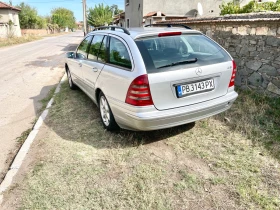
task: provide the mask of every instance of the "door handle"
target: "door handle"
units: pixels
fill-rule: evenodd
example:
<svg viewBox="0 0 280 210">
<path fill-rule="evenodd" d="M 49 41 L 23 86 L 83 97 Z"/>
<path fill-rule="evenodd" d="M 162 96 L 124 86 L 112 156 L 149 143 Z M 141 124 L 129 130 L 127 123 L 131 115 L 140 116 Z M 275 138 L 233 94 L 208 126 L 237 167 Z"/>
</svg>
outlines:
<svg viewBox="0 0 280 210">
<path fill-rule="evenodd" d="M 82 63 L 79 63 L 79 66 L 82 67 Z"/>
<path fill-rule="evenodd" d="M 94 67 L 93 66 L 93 71 L 96 72 L 98 71 L 98 68 Z"/>
</svg>

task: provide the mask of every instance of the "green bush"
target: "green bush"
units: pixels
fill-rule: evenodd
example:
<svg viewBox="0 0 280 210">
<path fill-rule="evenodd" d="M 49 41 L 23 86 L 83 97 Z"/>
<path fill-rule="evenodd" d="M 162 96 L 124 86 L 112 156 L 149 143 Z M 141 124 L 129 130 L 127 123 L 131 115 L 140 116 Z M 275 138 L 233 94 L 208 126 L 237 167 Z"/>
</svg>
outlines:
<svg viewBox="0 0 280 210">
<path fill-rule="evenodd" d="M 275 2 L 270 2 L 258 3 L 253 0 L 246 5 L 242 7 L 237 3 L 235 1 L 227 3 L 223 3 L 220 7 L 221 11 L 220 15 L 233 14 L 237 14 L 248 13 L 264 11 L 280 11 L 280 0 L 278 0 L 274 3 Z"/>
<path fill-rule="evenodd" d="M 230 2 L 226 4 L 224 2 L 221 6 L 220 4 L 221 13 L 220 13 L 221 15 L 232 14 L 239 14 L 240 12 L 240 8 L 239 4 L 235 4 L 234 2 Z"/>
</svg>

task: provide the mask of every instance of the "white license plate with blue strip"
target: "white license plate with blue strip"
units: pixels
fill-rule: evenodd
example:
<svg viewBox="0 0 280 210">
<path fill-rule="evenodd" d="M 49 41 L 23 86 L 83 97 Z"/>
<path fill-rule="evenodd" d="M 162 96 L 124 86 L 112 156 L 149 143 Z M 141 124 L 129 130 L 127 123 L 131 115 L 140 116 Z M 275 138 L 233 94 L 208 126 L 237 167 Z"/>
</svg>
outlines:
<svg viewBox="0 0 280 210">
<path fill-rule="evenodd" d="M 211 79 L 207 80 L 194 83 L 181 85 L 176 86 L 177 94 L 177 96 L 180 98 L 189 95 L 201 92 L 204 92 L 212 90 L 215 88 L 214 79 Z"/>
</svg>

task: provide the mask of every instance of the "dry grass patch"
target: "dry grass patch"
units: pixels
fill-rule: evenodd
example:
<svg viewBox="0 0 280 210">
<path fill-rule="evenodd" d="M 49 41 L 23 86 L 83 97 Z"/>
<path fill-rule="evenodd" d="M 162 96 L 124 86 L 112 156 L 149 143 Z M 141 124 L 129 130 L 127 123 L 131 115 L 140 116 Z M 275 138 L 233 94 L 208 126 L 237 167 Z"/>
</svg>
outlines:
<svg viewBox="0 0 280 210">
<path fill-rule="evenodd" d="M 33 41 L 38 40 L 43 38 L 38 36 L 32 35 L 25 35 L 21 37 L 16 37 L 4 39 L 5 38 L 0 38 L 0 47 L 10 46 L 13 45 L 20 44 Z"/>
<path fill-rule="evenodd" d="M 277 159 L 270 155 L 270 151 L 264 144 L 256 144 L 249 138 L 247 134 L 222 121 L 224 116 L 211 118 L 190 124 L 160 131 L 148 132 L 134 132 L 122 130 L 114 133 L 105 131 L 102 126 L 97 109 L 90 99 L 80 91 L 69 91 L 67 84 L 63 84 L 60 92 L 56 97 L 46 124 L 50 129 L 48 137 L 40 140 L 41 149 L 43 148 L 44 153 L 33 169 L 27 176 L 22 185 L 14 189 L 22 192 L 19 205 L 23 209 L 186 209 L 280 209 L 280 178 L 279 163 Z M 234 116 L 230 116 L 230 122 L 235 121 Z M 248 114 L 245 109 L 243 114 Z M 238 103 L 233 108 L 234 111 Z"/>
<path fill-rule="evenodd" d="M 275 98 L 269 97 L 255 93 L 251 91 L 241 91 L 240 89 L 238 99 L 235 103 L 233 107 L 228 111 L 216 116 L 215 119 L 218 119 L 222 121 L 226 121 L 228 126 L 234 131 L 236 131 L 251 139 L 254 144 L 261 144 L 265 146 L 271 154 L 280 160 L 280 98 Z"/>
</svg>

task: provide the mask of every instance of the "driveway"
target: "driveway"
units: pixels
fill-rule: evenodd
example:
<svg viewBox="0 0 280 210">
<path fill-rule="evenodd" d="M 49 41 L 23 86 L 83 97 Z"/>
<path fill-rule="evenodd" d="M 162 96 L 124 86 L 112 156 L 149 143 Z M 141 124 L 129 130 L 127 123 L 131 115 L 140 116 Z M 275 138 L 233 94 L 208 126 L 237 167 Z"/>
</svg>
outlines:
<svg viewBox="0 0 280 210">
<path fill-rule="evenodd" d="M 0 49 L 0 53 L 1 57 L 0 62 L 0 183 L 2 180 L 5 172 L 18 149 L 19 145 L 16 138 L 20 136 L 23 132 L 32 127 L 32 124 L 38 115 L 38 111 L 41 107 L 40 100 L 46 97 L 50 89 L 56 85 L 59 81 L 64 72 L 63 66 L 64 62 L 64 55 L 67 50 L 73 51 L 83 36 L 82 32 L 76 32 L 61 36 L 45 38 L 42 40 L 32 42 L 16 46 L 8 47 Z"/>
</svg>

